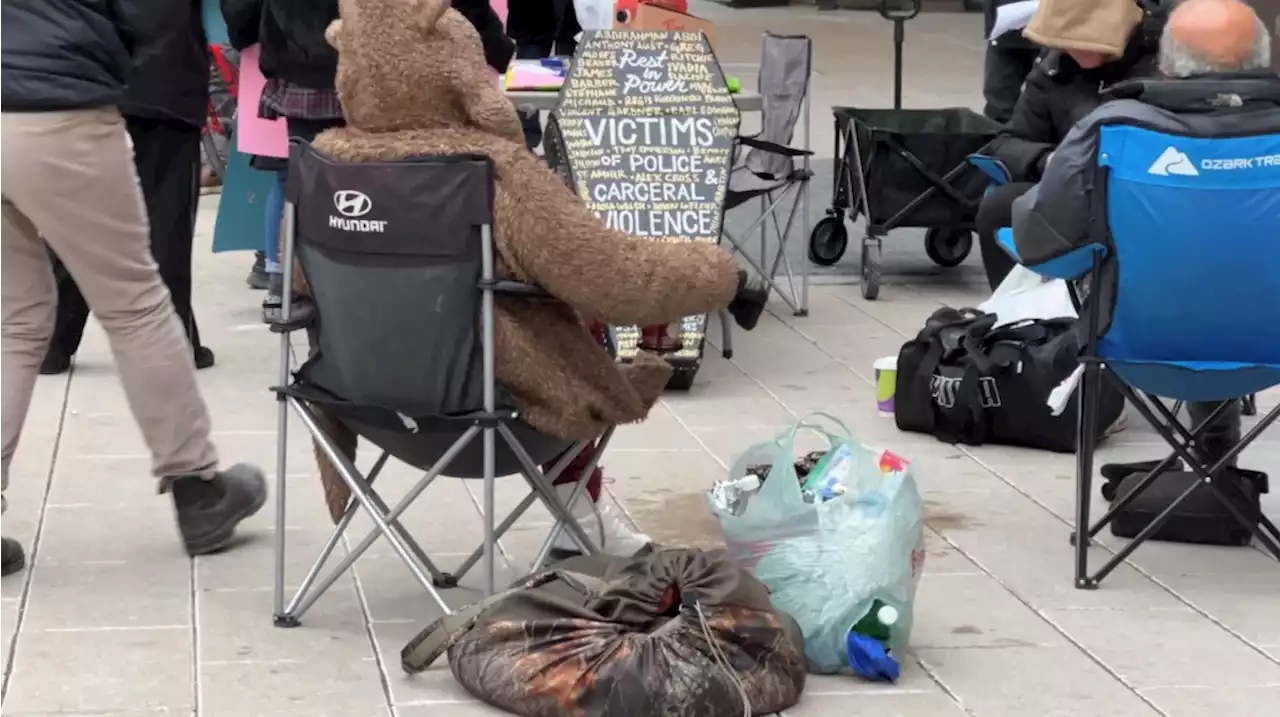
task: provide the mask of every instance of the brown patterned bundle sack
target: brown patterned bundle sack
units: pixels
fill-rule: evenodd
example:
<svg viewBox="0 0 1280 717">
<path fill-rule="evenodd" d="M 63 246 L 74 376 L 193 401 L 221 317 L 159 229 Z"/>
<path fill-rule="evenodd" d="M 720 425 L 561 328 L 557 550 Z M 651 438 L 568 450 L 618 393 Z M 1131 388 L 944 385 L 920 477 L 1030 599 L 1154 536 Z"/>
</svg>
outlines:
<svg viewBox="0 0 1280 717">
<path fill-rule="evenodd" d="M 522 580 L 510 589 L 434 623 L 402 649 L 402 666 L 408 673 L 424 671 L 447 650 L 453 674 L 469 692 L 493 706 L 527 717 L 650 717 L 661 714 L 688 717 L 736 717 L 771 714 L 797 704 L 805 682 L 803 639 L 795 622 L 772 608 L 767 589 L 720 551 L 671 549 L 643 551 L 633 559 L 599 556 L 572 558 Z"/>
</svg>

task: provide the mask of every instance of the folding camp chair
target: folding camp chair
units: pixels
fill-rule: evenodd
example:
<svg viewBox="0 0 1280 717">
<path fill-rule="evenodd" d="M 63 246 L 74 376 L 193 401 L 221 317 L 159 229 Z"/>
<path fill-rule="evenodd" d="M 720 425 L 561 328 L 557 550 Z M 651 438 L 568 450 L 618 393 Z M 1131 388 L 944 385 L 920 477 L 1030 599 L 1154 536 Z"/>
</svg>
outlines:
<svg viewBox="0 0 1280 717">
<path fill-rule="evenodd" d="M 497 540 L 533 502 L 541 500 L 558 522 L 534 562 L 540 567 L 561 529 L 565 529 L 585 552 L 596 553 L 595 544 L 556 496 L 551 482 L 577 455 L 590 450 L 583 475 L 589 475 L 609 441 L 611 430 L 594 442 L 574 442 L 542 434 L 520 420 L 509 396 L 495 383 L 494 294 L 532 301 L 553 300 L 534 286 L 494 279 L 494 247 L 491 232 L 493 166 L 482 156 L 433 157 L 386 163 L 341 164 L 300 143 L 291 151 L 286 213 L 284 284 L 290 287 L 295 256 L 311 290 L 306 303 L 287 297 L 272 330 L 281 334 L 277 471 L 275 619 L 278 626 L 296 626 L 306 609 L 379 537 L 384 537 L 432 599 L 447 613 L 450 609 L 437 589 L 451 587 L 483 556 L 485 594 L 493 594 Z M 284 602 L 287 426 L 291 408 L 354 495 L 318 558 L 287 606 Z M 484 543 L 452 574 L 441 572 L 398 520 L 405 509 L 440 475 L 483 480 Z M 389 508 L 372 484 L 392 456 L 427 472 L 397 505 Z M 318 410 L 383 451 L 370 473 L 362 475 L 327 432 Z M 359 507 L 368 513 L 376 527 L 324 578 L 319 574 Z M 520 473 L 533 490 L 499 525 L 495 525 L 495 477 Z M 311 341 L 310 358 L 292 374 L 291 332 L 305 328 Z M 581 480 L 568 504 L 572 505 L 586 484 Z M 558 461 L 545 475 L 537 466 Z"/>
<path fill-rule="evenodd" d="M 1077 496 L 1075 585 L 1091 590 L 1172 517 L 1178 505 L 1198 491 L 1209 490 L 1267 551 L 1280 559 L 1280 530 L 1222 473 L 1244 449 L 1280 417 L 1280 405 L 1258 420 L 1233 449 L 1209 461 L 1197 441 L 1207 426 L 1214 425 L 1230 401 L 1280 384 L 1280 342 L 1275 339 L 1280 311 L 1280 163 L 1232 167 L 1235 158 L 1272 157 L 1280 146 L 1280 135 L 1187 138 L 1124 123 L 1101 126 L 1092 216 L 1105 217 L 1091 243 L 1031 269 L 1041 274 L 1068 279 L 1089 276 L 1082 363 Z M 1174 449 L 1093 525 L 1089 526 L 1099 389 L 1105 369 L 1131 404 Z M 1088 574 L 1088 541 L 1077 538 L 1085 529 L 1090 539 L 1180 459 L 1200 477 L 1093 575 Z M 1182 401 L 1222 401 L 1222 405 L 1198 427 L 1184 428 L 1158 397 Z M 1182 157 L 1191 171 L 1157 172 L 1151 168 L 1169 153 Z M 1018 259 L 1010 231 L 1000 232 L 1000 243 Z M 1171 291 L 1168 287 L 1195 287 L 1195 291 Z M 1210 171 L 1217 164 L 1231 171 Z"/>
<path fill-rule="evenodd" d="M 808 314 L 808 262 L 800 261 L 799 289 L 786 248 L 798 216 L 802 225 L 807 225 L 811 151 L 790 147 L 797 122 L 802 120 L 806 148 L 809 143 L 809 104 L 808 93 L 812 62 L 812 41 L 807 36 L 786 36 L 764 33 L 758 89 L 762 99 L 762 131 L 755 135 L 739 137 L 725 200 L 725 209 L 730 210 L 758 198 L 762 214 L 738 237 L 725 228 L 722 235 L 799 317 Z M 758 230 L 760 245 L 758 259 L 746 251 L 746 236 Z M 776 254 L 769 260 L 769 241 L 771 237 L 777 242 Z M 777 279 L 781 269 L 787 279 L 785 291 Z M 800 226 L 801 237 L 808 237 L 808 226 Z M 796 167 L 796 158 L 802 158 L 801 167 Z"/>
</svg>

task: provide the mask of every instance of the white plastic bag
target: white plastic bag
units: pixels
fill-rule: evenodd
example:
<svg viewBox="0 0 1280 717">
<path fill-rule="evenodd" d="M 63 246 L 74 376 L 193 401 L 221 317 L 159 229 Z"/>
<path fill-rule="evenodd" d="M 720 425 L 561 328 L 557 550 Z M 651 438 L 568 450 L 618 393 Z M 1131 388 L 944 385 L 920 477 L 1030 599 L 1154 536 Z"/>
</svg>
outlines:
<svg viewBox="0 0 1280 717">
<path fill-rule="evenodd" d="M 909 636 L 915 592 L 924 559 L 922 507 L 908 461 L 890 452 L 874 449 L 854 441 L 839 419 L 817 412 L 804 417 L 778 434 L 774 440 L 754 446 L 736 461 L 729 480 L 744 478 L 749 465 L 764 463 L 772 466 L 763 485 L 738 514 L 712 506 L 725 534 L 728 549 L 742 565 L 770 588 L 773 605 L 796 620 L 804 633 L 806 658 L 810 671 L 830 674 L 847 668 L 847 635 L 877 599 L 898 609 L 900 618 L 889 642 L 889 654 L 901 663 Z M 795 436 L 803 429 L 823 434 L 833 448 L 846 444 L 854 450 L 844 493 L 819 502 L 805 502 L 795 468 Z M 821 419 L 836 430 L 830 431 L 810 419 Z"/>
<path fill-rule="evenodd" d="M 1043 320 L 1063 318 L 1078 318 L 1065 281 L 1056 279 L 1051 280 L 1041 276 L 1021 265 L 1015 265 L 990 298 L 977 307 L 981 311 L 996 314 L 998 318 L 997 327 L 1029 320 Z"/>
</svg>

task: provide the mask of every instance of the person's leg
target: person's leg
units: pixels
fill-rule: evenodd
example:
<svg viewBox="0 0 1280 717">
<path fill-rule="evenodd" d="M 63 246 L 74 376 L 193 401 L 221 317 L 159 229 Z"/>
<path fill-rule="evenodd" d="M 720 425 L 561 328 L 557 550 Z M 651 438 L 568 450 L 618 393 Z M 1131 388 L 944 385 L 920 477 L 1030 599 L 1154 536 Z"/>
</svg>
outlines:
<svg viewBox="0 0 1280 717">
<path fill-rule="evenodd" d="M 997 122 L 1005 123 L 1012 117 L 1013 111 L 1020 97 L 1026 77 L 1034 66 L 1037 52 L 1024 48 L 1004 48 L 988 42 L 985 54 L 983 92 L 985 101 L 984 114 Z"/>
<path fill-rule="evenodd" d="M 1240 400 L 1233 400 L 1214 423 L 1205 430 L 1200 441 L 1208 462 L 1216 462 L 1235 446 L 1241 439 L 1242 407 Z M 1212 415 L 1220 403 L 1215 401 L 1201 402 L 1192 401 L 1186 404 L 1190 418 L 1189 427 L 1193 430 Z M 1233 460 L 1228 464 L 1234 466 L 1237 462 Z"/>
<path fill-rule="evenodd" d="M 239 465 L 219 473 L 217 453 L 210 439 L 210 418 L 196 381 L 190 349 L 151 254 L 147 220 L 123 120 L 114 108 L 77 111 L 3 115 L 3 140 L 11 149 L 3 154 L 6 224 L 24 216 L 33 228 L 16 234 L 42 235 L 66 265 L 107 334 L 132 413 L 153 456 L 153 473 L 161 479 L 161 492 L 172 492 L 180 529 L 188 554 L 202 554 L 226 547 L 238 523 L 261 508 L 266 496 L 264 475 L 256 468 Z M 52 321 L 52 275 L 43 246 L 33 245 L 40 260 L 19 257 L 46 286 L 32 298 L 13 302 L 9 280 L 10 231 L 5 234 L 4 408 L 6 465 L 30 398 L 32 376 L 44 351 Z M 10 313 L 20 316 L 11 327 Z"/>
<path fill-rule="evenodd" d="M 196 367 L 200 369 L 213 366 L 214 354 L 201 344 L 192 306 L 192 249 L 199 195 L 200 129 L 180 123 L 161 120 L 130 118 L 126 123 L 134 148 L 135 165 L 148 216 L 151 252 L 163 282 L 168 289 L 175 311 L 191 345 Z"/>
<path fill-rule="evenodd" d="M 57 305 L 53 335 L 39 371 L 41 375 L 56 375 L 66 372 L 70 367 L 72 357 L 77 353 L 90 312 L 87 304 L 77 285 L 55 253 L 50 248 L 49 252 L 57 287 Z"/>
<path fill-rule="evenodd" d="M 527 146 L 530 151 L 534 151 L 541 143 L 543 134 L 540 115 L 539 111 L 531 111 L 521 110 L 519 114 Z M 532 42 L 516 44 L 516 59 L 537 59 L 549 57 L 552 51 L 551 43 Z"/>
<path fill-rule="evenodd" d="M 632 556 L 651 541 L 650 537 L 636 530 L 622 517 L 617 515 L 607 503 L 600 503 L 603 487 L 603 468 L 598 466 L 584 478 L 583 474 L 594 447 L 589 447 L 574 458 L 555 481 L 558 497 L 567 504 L 579 482 L 586 479 L 586 485 L 575 502 L 569 506 L 570 512 L 604 553 L 626 557 Z M 562 531 L 553 547 L 553 557 L 562 558 L 580 551 L 579 547 L 566 531 Z M 593 324 L 591 328 L 594 335 L 603 344 L 606 327 L 600 324 Z M 544 470 L 552 468 L 557 461 L 552 461 L 543 466 Z"/>
<path fill-rule="evenodd" d="M 266 260 L 264 266 L 267 277 L 267 294 L 263 302 L 264 320 L 269 322 L 275 319 L 283 305 L 283 280 L 280 263 L 280 237 L 285 203 L 284 188 L 287 177 L 286 171 L 279 171 L 277 175 L 277 181 L 272 186 L 265 203 L 265 230 L 266 234 L 265 251 Z"/>
<path fill-rule="evenodd" d="M 6 510 L 10 468 L 30 404 L 38 369 L 46 352 L 52 331 L 56 310 L 56 285 L 50 263 L 50 254 L 31 221 L 12 204 L 6 195 L 2 201 L 2 224 L 0 234 L 0 300 L 3 312 L 0 347 L 0 385 L 2 408 L 3 456 L 0 465 L 0 511 Z M 4 537 L 0 542 L 0 575 L 6 576 L 20 571 L 25 565 L 25 552 L 16 540 Z M 11 162 L 16 163 L 18 151 L 13 149 L 4 154 L 5 175 Z M 6 131 L 0 141 L 11 139 Z"/>
<path fill-rule="evenodd" d="M 1033 183 L 1011 183 L 995 187 L 983 197 L 975 220 L 984 269 L 990 286 L 993 291 L 1012 270 L 1016 263 L 1003 248 L 998 245 L 996 234 L 999 229 L 1009 227 L 1011 223 L 1013 202 L 1032 187 Z"/>
</svg>

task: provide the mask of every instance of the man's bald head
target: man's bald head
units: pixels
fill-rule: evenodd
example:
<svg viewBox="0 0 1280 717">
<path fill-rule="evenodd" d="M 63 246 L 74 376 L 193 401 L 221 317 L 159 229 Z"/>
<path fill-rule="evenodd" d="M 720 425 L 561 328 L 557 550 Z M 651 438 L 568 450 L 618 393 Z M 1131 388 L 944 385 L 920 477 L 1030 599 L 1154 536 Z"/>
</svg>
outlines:
<svg viewBox="0 0 1280 717">
<path fill-rule="evenodd" d="M 1267 68 L 1270 61 L 1270 37 L 1265 26 L 1250 6 L 1240 0 L 1184 0 L 1170 14 L 1161 39 L 1160 52 L 1160 68 L 1169 77 L 1185 77 L 1216 72 L 1233 72 Z"/>
</svg>

